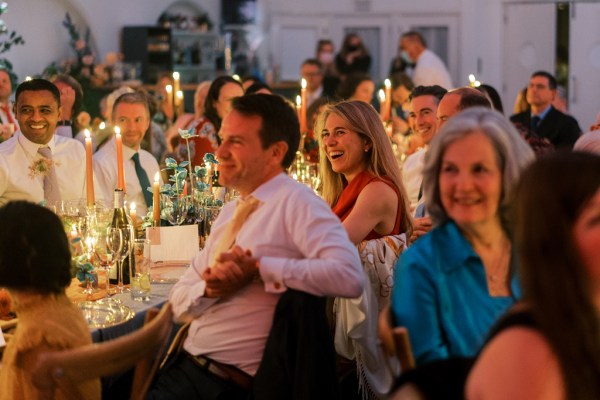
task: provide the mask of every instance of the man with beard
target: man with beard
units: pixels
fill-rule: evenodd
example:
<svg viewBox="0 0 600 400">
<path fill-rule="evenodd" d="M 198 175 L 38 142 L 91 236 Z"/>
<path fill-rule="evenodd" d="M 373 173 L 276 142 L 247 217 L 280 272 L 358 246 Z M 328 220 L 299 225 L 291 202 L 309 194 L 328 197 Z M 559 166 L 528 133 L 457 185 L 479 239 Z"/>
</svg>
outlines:
<svg viewBox="0 0 600 400">
<path fill-rule="evenodd" d="M 136 92 L 122 94 L 114 103 L 112 113 L 112 121 L 114 126 L 119 127 L 122 137 L 125 186 L 128 202 L 135 202 L 139 215 L 146 215 L 147 207 L 152 204 L 152 193 L 147 191 L 150 181 L 159 170 L 159 165 L 152 154 L 139 147 L 150 125 L 150 115 L 148 101 L 144 94 Z M 107 204 L 112 204 L 114 190 L 117 186 L 117 167 L 116 140 L 113 136 L 94 156 L 94 173 L 99 185 L 99 193 Z"/>
</svg>

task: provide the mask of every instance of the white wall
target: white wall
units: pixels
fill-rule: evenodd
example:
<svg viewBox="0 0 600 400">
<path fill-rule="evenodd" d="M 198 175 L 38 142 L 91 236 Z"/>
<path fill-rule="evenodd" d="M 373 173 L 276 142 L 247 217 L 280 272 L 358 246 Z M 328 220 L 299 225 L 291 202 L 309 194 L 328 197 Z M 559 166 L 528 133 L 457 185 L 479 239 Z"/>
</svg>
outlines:
<svg viewBox="0 0 600 400">
<path fill-rule="evenodd" d="M 13 62 L 14 68 L 20 79 L 28 75 L 39 74 L 51 61 L 60 61 L 75 55 L 69 45 L 69 37 L 67 31 L 62 25 L 65 13 L 69 12 L 82 33 L 89 27 L 93 44 L 99 58 L 103 59 L 107 52 L 120 51 L 120 36 L 121 28 L 126 25 L 155 25 L 161 13 L 170 6 L 182 1 L 158 0 L 8 0 L 8 11 L 2 16 L 10 30 L 16 30 L 26 41 L 26 45 L 15 47 L 3 55 Z M 189 0 L 188 3 L 192 3 L 208 13 L 216 26 L 220 16 L 220 0 Z"/>
<path fill-rule="evenodd" d="M 259 12 L 255 36 L 264 38 L 257 50 L 261 66 L 264 70 L 281 54 L 274 54 L 274 42 L 277 38 L 272 37 L 273 21 L 284 17 L 316 25 L 319 37 L 331 37 L 339 48 L 343 36 L 336 20 L 342 17 L 352 18 L 359 21 L 368 20 L 370 16 L 386 21 L 387 27 L 381 49 L 383 54 L 379 61 L 385 70 L 395 54 L 400 33 L 408 29 L 405 22 L 410 18 L 426 19 L 433 15 L 452 16 L 458 20 L 458 38 L 454 56 L 457 60 L 453 73 L 457 85 L 467 84 L 468 73 L 476 73 L 479 79 L 498 88 L 502 86 L 502 51 L 503 3 L 510 0 L 422 0 L 418 1 L 396 0 L 256 0 Z M 162 12 L 178 1 L 164 0 L 8 0 L 9 11 L 3 16 L 10 29 L 17 30 L 27 42 L 25 46 L 17 46 L 4 55 L 14 63 L 16 72 L 22 77 L 39 73 L 52 61 L 59 61 L 73 55 L 68 43 L 68 34 L 61 24 L 66 11 L 70 13 L 80 27 L 89 27 L 98 57 L 103 58 L 107 52 L 120 50 L 120 29 L 126 25 L 154 25 Z M 221 0 L 188 0 L 193 4 L 208 12 L 218 31 Z M 367 5 L 370 11 L 360 12 L 356 11 L 357 4 Z M 513 100 L 503 99 L 506 107 Z M 311 44 L 305 48 L 315 48 Z"/>
</svg>

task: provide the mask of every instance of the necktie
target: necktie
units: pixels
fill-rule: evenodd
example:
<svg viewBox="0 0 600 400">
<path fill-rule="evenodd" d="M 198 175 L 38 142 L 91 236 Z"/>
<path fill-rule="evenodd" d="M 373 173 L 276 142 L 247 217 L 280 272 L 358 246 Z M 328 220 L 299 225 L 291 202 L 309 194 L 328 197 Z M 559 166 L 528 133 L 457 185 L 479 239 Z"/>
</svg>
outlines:
<svg viewBox="0 0 600 400">
<path fill-rule="evenodd" d="M 537 132 L 538 127 L 541 121 L 541 118 L 538 116 L 533 116 L 531 119 L 531 130 L 535 132 Z"/>
<path fill-rule="evenodd" d="M 245 200 L 238 198 L 235 211 L 233 216 L 226 228 L 217 245 L 213 254 L 213 264 L 217 257 L 222 253 L 230 249 L 235 242 L 235 239 L 242 226 L 252 212 L 254 212 L 261 202 L 252 196 L 248 196 Z"/>
<path fill-rule="evenodd" d="M 2 104 L 1 109 L 2 107 L 2 109 L 6 115 L 7 121 L 7 123 L 15 125 L 14 124 L 14 120 L 13 118 L 9 107 L 8 104 Z"/>
<path fill-rule="evenodd" d="M 146 172 L 142 167 L 139 158 L 139 153 L 136 152 L 131 158 L 134 162 L 136 174 L 138 178 L 141 187 L 145 202 L 147 207 L 151 206 L 153 201 L 152 197 L 152 193 L 147 190 L 147 188 L 151 187 L 150 182 L 148 176 Z"/>
<path fill-rule="evenodd" d="M 48 170 L 44 176 L 43 184 L 44 188 L 44 198 L 48 204 L 52 204 L 56 202 L 60 201 L 60 192 L 56 175 L 55 167 L 53 164 Z M 52 161 L 52 150 L 48 147 L 38 147 L 38 153 L 48 160 Z"/>
</svg>

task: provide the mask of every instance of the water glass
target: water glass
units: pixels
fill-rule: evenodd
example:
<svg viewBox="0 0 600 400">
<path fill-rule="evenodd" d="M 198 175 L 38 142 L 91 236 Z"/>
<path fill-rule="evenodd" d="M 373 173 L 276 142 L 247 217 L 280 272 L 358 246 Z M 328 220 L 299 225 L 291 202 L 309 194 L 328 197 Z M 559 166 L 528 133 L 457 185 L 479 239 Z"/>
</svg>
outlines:
<svg viewBox="0 0 600 400">
<path fill-rule="evenodd" d="M 134 301 L 146 301 L 150 300 L 150 293 L 151 289 L 150 282 L 150 271 L 152 264 L 150 249 L 150 240 L 146 239 L 135 239 L 132 248 L 134 262 L 130 263 L 130 290 L 131 296 Z M 135 273 L 132 272 L 131 264 L 134 264 Z"/>
</svg>

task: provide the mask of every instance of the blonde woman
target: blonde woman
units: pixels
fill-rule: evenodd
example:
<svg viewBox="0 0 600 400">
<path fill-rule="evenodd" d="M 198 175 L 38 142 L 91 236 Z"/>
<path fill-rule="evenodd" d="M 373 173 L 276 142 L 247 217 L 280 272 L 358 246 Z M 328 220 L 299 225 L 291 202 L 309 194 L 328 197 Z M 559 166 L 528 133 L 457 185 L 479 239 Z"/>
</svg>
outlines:
<svg viewBox="0 0 600 400">
<path fill-rule="evenodd" d="M 357 371 L 341 371 L 343 398 L 358 397 L 359 389 L 351 383 L 347 387 L 345 382 L 357 382 L 355 376 L 359 377 L 362 390 L 368 394 L 384 395 L 391 385 L 395 371 L 387 369 L 388 362 L 373 339 L 376 335 L 378 311 L 389 302 L 393 265 L 405 245 L 406 234 L 410 234 L 412 228 L 409 208 L 398 165 L 394 157 L 390 143 L 378 114 L 369 104 L 361 101 L 347 101 L 327 106 L 320 116 L 316 128 L 320 146 L 320 170 L 323 181 L 323 196 L 341 220 L 352 242 L 357 245 L 365 271 L 370 283 L 358 299 L 336 299 L 334 307 L 336 349 L 339 355 L 347 359 L 356 361 Z"/>
</svg>

